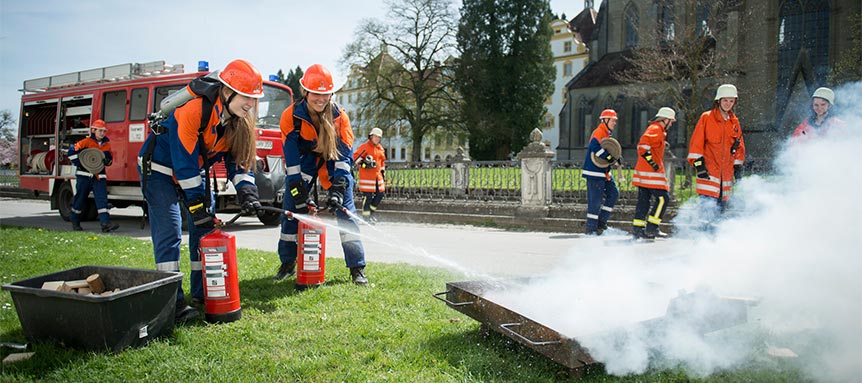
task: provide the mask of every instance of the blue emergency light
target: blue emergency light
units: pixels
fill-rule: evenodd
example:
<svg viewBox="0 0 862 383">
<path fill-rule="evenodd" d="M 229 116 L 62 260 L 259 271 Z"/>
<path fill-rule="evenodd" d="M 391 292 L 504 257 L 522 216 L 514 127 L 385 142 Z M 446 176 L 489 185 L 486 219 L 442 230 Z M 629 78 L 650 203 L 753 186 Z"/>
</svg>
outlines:
<svg viewBox="0 0 862 383">
<path fill-rule="evenodd" d="M 269 77 L 269 81 L 276 82 L 278 82 L 278 76 L 276 75 L 270 74 Z"/>
<path fill-rule="evenodd" d="M 208 61 L 198 61 L 198 71 L 200 72 L 205 71 L 209 71 L 209 66 Z"/>
</svg>

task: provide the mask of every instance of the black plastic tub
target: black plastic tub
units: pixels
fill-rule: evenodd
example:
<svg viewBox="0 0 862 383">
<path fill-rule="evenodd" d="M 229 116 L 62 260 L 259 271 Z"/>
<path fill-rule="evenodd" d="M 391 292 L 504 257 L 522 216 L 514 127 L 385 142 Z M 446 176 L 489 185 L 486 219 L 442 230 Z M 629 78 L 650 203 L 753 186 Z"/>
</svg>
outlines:
<svg viewBox="0 0 862 383">
<path fill-rule="evenodd" d="M 27 279 L 1 286 L 3 290 L 10 291 L 25 336 L 32 342 L 56 341 L 66 346 L 91 350 L 109 350 L 116 353 L 128 347 L 135 347 L 144 345 L 155 338 L 172 334 L 174 326 L 177 288 L 182 279 L 183 273 L 105 266 L 83 266 L 77 268 Z M 41 289 L 43 282 L 61 280 L 68 281 L 86 279 L 89 275 L 98 273 L 108 289 L 120 288 L 119 292 L 107 296 L 87 295 Z"/>
</svg>

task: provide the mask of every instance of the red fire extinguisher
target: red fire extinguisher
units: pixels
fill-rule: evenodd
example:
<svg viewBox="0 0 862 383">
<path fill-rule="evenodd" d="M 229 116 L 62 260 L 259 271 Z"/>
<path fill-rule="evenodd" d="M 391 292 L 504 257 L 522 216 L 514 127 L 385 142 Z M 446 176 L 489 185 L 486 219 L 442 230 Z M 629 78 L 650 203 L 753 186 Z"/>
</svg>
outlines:
<svg viewBox="0 0 862 383">
<path fill-rule="evenodd" d="M 297 247 L 298 252 L 297 261 L 297 270 L 295 286 L 296 290 L 303 290 L 309 287 L 314 287 L 324 284 L 325 264 L 325 236 L 326 228 L 320 219 L 315 215 L 308 215 L 309 219 L 300 220 L 298 224 Z"/>
<path fill-rule="evenodd" d="M 236 240 L 234 235 L 223 232 L 218 228 L 201 238 L 199 248 L 203 271 L 204 283 L 205 318 L 208 323 L 223 323 L 235 321 L 241 319 L 241 312 L 238 277 L 236 253 Z"/>
</svg>

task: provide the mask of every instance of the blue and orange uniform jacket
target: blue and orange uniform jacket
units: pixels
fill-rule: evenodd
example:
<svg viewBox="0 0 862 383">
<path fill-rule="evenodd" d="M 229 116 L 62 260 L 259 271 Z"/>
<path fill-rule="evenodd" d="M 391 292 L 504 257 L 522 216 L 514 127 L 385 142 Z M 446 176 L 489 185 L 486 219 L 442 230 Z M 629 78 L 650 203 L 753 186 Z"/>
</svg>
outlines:
<svg viewBox="0 0 862 383">
<path fill-rule="evenodd" d="M 320 156 L 312 151 L 317 145 L 318 134 L 312 123 L 306 100 L 304 99 L 287 108 L 281 116 L 280 125 L 282 134 L 283 150 L 287 172 L 287 184 L 301 179 L 309 183 L 316 173 L 324 189 L 329 189 L 333 179 L 340 177 L 352 180 L 352 149 L 354 137 L 347 114 L 337 104 L 333 103 L 333 120 L 337 135 L 337 144 L 338 158 L 320 163 Z M 295 119 L 300 121 L 300 127 L 293 126 Z"/>
<path fill-rule="evenodd" d="M 91 133 L 90 136 L 80 140 L 68 150 L 68 158 L 77 168 L 76 174 L 84 176 L 92 177 L 94 176 L 81 166 L 78 154 L 82 151 L 89 148 L 95 148 L 99 149 L 103 152 L 108 164 L 112 162 L 111 144 L 109 139 L 106 135 L 102 140 L 97 140 L 94 133 Z M 99 175 L 99 179 L 106 179 L 106 171 L 104 168 Z"/>
<path fill-rule="evenodd" d="M 203 178 L 204 162 L 199 152 L 198 133 L 201 124 L 202 98 L 198 97 L 175 109 L 162 124 L 168 132 L 160 135 L 150 134 L 139 153 L 139 162 L 147 147 L 153 144 L 150 140 L 155 140 L 155 148 L 152 155 L 152 171 L 172 176 L 184 191 L 187 199 L 191 201 L 203 196 L 206 191 Z M 254 185 L 254 172 L 244 171 L 237 165 L 224 136 L 226 128 L 220 124 L 219 116 L 223 108 L 220 98 L 214 105 L 206 128 L 203 132 L 203 140 L 208 151 L 207 155 L 211 166 L 219 161 L 224 160 L 229 179 L 237 189 L 247 185 Z"/>
<path fill-rule="evenodd" d="M 604 168 L 599 167 L 592 162 L 591 157 L 591 153 L 596 153 L 596 155 L 601 157 L 605 152 L 600 143 L 603 139 L 611 136 L 611 131 L 604 122 L 599 124 L 599 125 L 592 133 L 587 150 L 582 172 L 582 177 L 587 178 L 611 180 L 609 173 L 610 167 Z"/>
</svg>

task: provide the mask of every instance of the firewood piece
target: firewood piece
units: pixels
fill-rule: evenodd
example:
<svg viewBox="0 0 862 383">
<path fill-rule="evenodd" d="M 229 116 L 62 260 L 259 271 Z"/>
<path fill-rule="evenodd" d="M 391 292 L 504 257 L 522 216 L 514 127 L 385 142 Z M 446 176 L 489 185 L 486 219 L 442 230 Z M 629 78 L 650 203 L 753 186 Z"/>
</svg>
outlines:
<svg viewBox="0 0 862 383">
<path fill-rule="evenodd" d="M 87 295 L 92 293 L 91 289 L 88 287 L 82 287 L 77 289 L 77 293 L 83 295 Z"/>
<path fill-rule="evenodd" d="M 93 293 L 100 294 L 105 291 L 105 286 L 102 280 L 98 274 L 91 274 L 86 280 L 90 288 Z"/>
<path fill-rule="evenodd" d="M 51 290 L 56 291 L 63 291 L 63 285 L 66 283 L 63 281 L 45 281 L 47 282 L 43 282 L 41 289 Z"/>
<path fill-rule="evenodd" d="M 70 288 L 75 289 L 79 289 L 83 287 L 85 287 L 90 288 L 86 279 L 80 279 L 82 280 L 66 281 L 66 283 Z"/>
<path fill-rule="evenodd" d="M 12 353 L 7 356 L 2 360 L 2 364 L 5 365 L 21 361 L 28 359 L 33 356 L 36 352 L 26 352 L 22 353 Z"/>
</svg>

